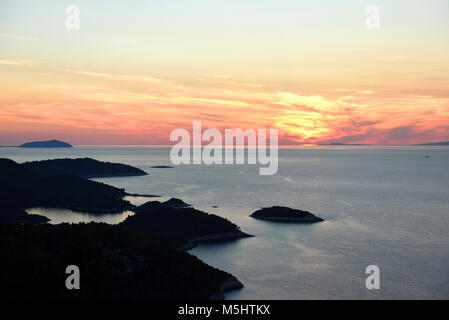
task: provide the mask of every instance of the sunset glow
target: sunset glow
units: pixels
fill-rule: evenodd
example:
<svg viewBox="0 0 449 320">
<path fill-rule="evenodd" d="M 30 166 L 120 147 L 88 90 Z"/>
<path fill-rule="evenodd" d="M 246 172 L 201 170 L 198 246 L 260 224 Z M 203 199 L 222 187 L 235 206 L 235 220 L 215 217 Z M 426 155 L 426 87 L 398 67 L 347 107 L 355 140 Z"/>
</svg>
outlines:
<svg viewBox="0 0 449 320">
<path fill-rule="evenodd" d="M 141 1 L 118 1 L 110 6 L 105 2 L 79 1 L 81 30 L 66 30 L 64 4 L 54 1 L 35 2 L 6 0 L 0 6 L 0 145 L 13 145 L 33 140 L 60 139 L 75 144 L 169 144 L 170 132 L 176 128 L 191 128 L 193 120 L 201 120 L 204 128 L 278 128 L 280 144 L 303 145 L 335 142 L 392 145 L 402 145 L 449 140 L 449 22 L 445 18 L 449 9 L 448 1 L 378 1 L 382 19 L 380 31 L 366 30 L 364 5 L 359 1 L 348 1 L 348 6 L 340 7 L 330 1 L 316 1 L 320 5 L 298 1 L 194 1 L 182 10 L 180 1 L 169 4 Z M 132 2 L 142 6 L 138 13 L 132 10 Z"/>
</svg>

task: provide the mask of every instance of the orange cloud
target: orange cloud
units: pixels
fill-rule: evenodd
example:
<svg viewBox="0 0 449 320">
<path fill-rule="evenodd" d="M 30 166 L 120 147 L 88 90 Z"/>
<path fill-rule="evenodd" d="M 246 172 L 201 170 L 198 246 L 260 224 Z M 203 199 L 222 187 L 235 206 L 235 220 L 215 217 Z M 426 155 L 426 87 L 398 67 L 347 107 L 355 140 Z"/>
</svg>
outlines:
<svg viewBox="0 0 449 320">
<path fill-rule="evenodd" d="M 230 86 L 212 85 L 208 82 L 185 85 L 175 81 L 140 75 L 116 74 L 80 69 L 68 69 L 57 77 L 39 73 L 40 81 L 14 92 L 3 92 L 0 101 L 0 124 L 16 124 L 16 132 L 27 131 L 34 134 L 43 126 L 58 128 L 70 128 L 70 133 L 79 130 L 79 134 L 74 133 L 72 143 L 84 142 L 84 131 L 93 130 L 99 138 L 93 137 L 87 141 L 94 144 L 107 141 L 109 135 L 111 144 L 125 141 L 143 144 L 167 144 L 171 130 L 179 127 L 190 129 L 194 120 L 203 120 L 203 128 L 217 128 L 222 130 L 226 128 L 279 128 L 281 144 L 312 144 L 336 141 L 357 143 L 408 144 L 432 140 L 449 139 L 449 99 L 442 91 L 431 94 L 411 94 L 400 92 L 380 92 L 378 88 L 350 89 L 339 88 L 305 93 L 300 90 L 284 89 L 267 85 L 249 87 L 238 79 Z M 0 136 L 11 136 L 11 126 L 1 125 Z M 228 78 L 220 78 L 222 82 Z"/>
<path fill-rule="evenodd" d="M 0 59 L 0 64 L 7 65 L 27 66 L 32 66 L 36 64 L 36 61 L 28 60 L 24 60 L 6 59 Z"/>
</svg>

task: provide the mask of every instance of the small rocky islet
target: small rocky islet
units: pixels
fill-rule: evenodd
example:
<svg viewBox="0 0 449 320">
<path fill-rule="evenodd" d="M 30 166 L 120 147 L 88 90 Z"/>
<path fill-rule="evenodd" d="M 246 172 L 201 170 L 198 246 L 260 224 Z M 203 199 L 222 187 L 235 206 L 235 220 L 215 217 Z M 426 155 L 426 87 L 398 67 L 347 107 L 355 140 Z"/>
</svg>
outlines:
<svg viewBox="0 0 449 320">
<path fill-rule="evenodd" d="M 273 206 L 268 208 L 263 208 L 254 212 L 254 213 L 250 215 L 252 218 L 270 221 L 279 222 L 304 223 L 312 223 L 321 222 L 325 220 L 309 212 L 291 208 L 287 207 L 277 206 Z"/>
</svg>

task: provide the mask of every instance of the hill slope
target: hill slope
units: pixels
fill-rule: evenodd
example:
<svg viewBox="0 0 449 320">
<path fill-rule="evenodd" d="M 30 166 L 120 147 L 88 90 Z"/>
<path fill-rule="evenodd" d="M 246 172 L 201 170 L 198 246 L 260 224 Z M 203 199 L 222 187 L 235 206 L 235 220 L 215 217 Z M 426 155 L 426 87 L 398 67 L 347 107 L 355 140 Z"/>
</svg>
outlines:
<svg viewBox="0 0 449 320">
<path fill-rule="evenodd" d="M 176 299 L 201 300 L 215 298 L 223 298 L 223 292 L 244 287 L 241 283 L 230 274 L 207 265 L 197 258 L 185 252 L 174 249 L 148 236 L 125 230 L 121 227 L 95 223 L 82 224 L 39 225 L 0 225 L 0 242 L 2 246 L 0 253 L 0 281 L 2 285 L 0 296 L 2 300 L 53 299 L 61 300 L 98 299 Z M 64 272 L 67 266 L 75 263 L 80 268 L 81 278 L 80 290 L 67 290 L 64 284 L 67 276 Z"/>
<path fill-rule="evenodd" d="M 148 174 L 142 170 L 132 166 L 118 163 L 104 162 L 89 158 L 83 158 L 71 159 L 67 158 L 65 159 L 59 159 L 25 162 L 23 166 L 43 176 L 47 176 L 63 174 L 77 175 L 78 176 L 88 178 L 112 177 L 125 176 L 142 176 Z"/>
<path fill-rule="evenodd" d="M 207 241 L 223 241 L 249 237 L 251 236 L 241 231 L 239 227 L 230 221 L 226 219 L 213 214 L 209 214 L 190 207 L 174 207 L 167 204 L 156 201 L 150 201 L 134 209 L 135 215 L 129 217 L 120 224 L 128 229 L 160 237 L 176 246 L 185 248 L 193 246 L 198 242 Z"/>
</svg>

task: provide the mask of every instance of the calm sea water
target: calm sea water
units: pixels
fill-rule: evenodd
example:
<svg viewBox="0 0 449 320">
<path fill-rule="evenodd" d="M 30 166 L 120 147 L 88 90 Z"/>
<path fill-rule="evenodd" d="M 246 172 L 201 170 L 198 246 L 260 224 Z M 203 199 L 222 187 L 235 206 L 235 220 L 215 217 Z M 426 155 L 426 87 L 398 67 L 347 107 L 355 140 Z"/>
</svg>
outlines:
<svg viewBox="0 0 449 320">
<path fill-rule="evenodd" d="M 245 288 L 227 295 L 227 299 L 422 299 L 449 298 L 449 148 L 411 147 L 396 148 L 350 147 L 298 149 L 280 149 L 279 172 L 274 176 L 258 176 L 258 166 L 250 165 L 185 165 L 170 169 L 150 169 L 155 165 L 169 165 L 169 148 L 141 147 L 77 147 L 73 149 L 30 149 L 0 148 L 0 156 L 22 162 L 32 160 L 67 157 L 91 157 L 99 160 L 126 163 L 150 172 L 150 176 L 95 179 L 125 189 L 131 193 L 159 194 L 165 198 L 178 197 L 202 210 L 228 218 L 256 237 L 222 244 L 201 245 L 190 252 L 209 264 L 236 275 L 244 284 Z M 280 224 L 254 220 L 248 216 L 259 207 L 282 205 L 310 211 L 327 220 L 322 223 L 311 225 Z M 35 208 L 32 212 L 49 216 L 53 223 L 91 221 L 119 222 L 129 214 L 94 216 L 63 210 Z M 380 290 L 366 290 L 365 285 L 365 267 L 373 264 L 380 267 Z M 132 197 L 131 201 L 137 204 L 153 199 Z"/>
</svg>

